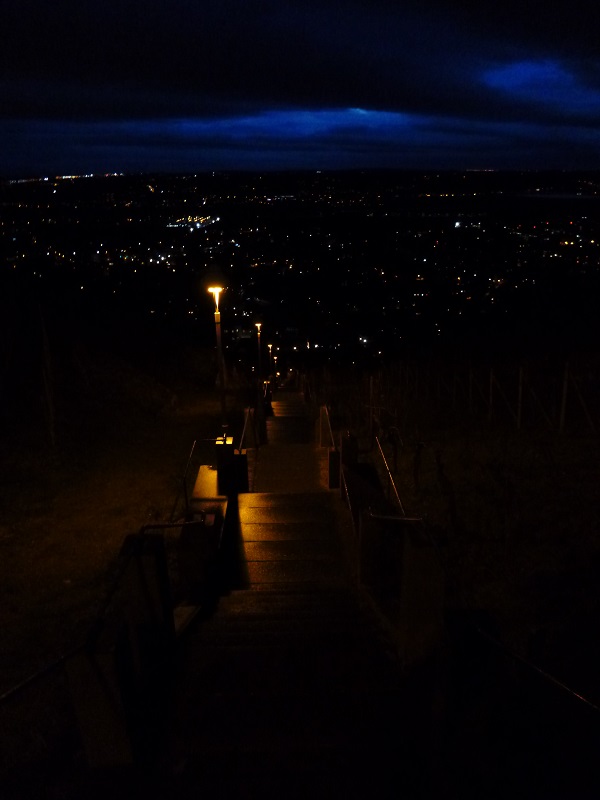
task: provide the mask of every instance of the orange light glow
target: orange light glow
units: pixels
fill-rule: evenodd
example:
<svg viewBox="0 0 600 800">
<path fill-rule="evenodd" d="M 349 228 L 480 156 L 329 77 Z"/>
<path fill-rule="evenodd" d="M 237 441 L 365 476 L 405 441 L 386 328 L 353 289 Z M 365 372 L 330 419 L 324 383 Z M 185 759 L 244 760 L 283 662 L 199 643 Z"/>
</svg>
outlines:
<svg viewBox="0 0 600 800">
<path fill-rule="evenodd" d="M 215 305 L 217 312 L 219 307 L 219 297 L 220 293 L 224 290 L 223 287 L 215 286 L 217 287 L 209 287 L 208 290 L 209 293 L 213 294 L 215 301 Z"/>
</svg>

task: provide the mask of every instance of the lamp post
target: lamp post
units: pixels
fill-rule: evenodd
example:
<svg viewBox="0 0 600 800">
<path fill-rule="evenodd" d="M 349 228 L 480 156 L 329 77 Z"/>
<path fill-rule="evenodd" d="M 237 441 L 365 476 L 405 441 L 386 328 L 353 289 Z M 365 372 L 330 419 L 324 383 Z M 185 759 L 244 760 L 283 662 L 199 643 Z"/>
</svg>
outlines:
<svg viewBox="0 0 600 800">
<path fill-rule="evenodd" d="M 268 343 L 267 348 L 268 346 L 269 356 L 269 377 L 272 373 L 272 349 L 273 345 Z"/>
<path fill-rule="evenodd" d="M 258 359 L 258 374 L 259 386 L 262 379 L 261 349 L 261 327 L 262 323 L 258 322 L 260 323 L 255 323 L 257 330 Z"/>
<path fill-rule="evenodd" d="M 217 346 L 218 369 L 220 388 L 222 423 L 225 428 L 227 424 L 226 401 L 225 371 L 221 335 L 221 326 L 219 306 L 219 294 L 223 291 L 223 287 L 217 286 L 208 287 L 208 292 L 213 295 L 215 302 L 215 310 L 214 314 Z"/>
</svg>

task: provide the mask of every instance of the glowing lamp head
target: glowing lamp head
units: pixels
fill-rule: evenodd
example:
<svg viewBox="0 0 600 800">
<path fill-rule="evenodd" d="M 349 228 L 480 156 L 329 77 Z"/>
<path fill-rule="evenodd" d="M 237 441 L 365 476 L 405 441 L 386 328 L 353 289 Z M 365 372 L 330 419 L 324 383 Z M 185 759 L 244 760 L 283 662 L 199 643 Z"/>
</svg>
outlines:
<svg viewBox="0 0 600 800">
<path fill-rule="evenodd" d="M 216 310 L 218 310 L 219 306 L 219 294 L 223 291 L 223 287 L 217 286 L 207 288 L 209 293 L 213 294 L 214 297 Z"/>
<path fill-rule="evenodd" d="M 260 334 L 262 323 L 258 322 L 259 323 L 255 323 L 256 328 L 257 326 L 258 334 Z"/>
</svg>

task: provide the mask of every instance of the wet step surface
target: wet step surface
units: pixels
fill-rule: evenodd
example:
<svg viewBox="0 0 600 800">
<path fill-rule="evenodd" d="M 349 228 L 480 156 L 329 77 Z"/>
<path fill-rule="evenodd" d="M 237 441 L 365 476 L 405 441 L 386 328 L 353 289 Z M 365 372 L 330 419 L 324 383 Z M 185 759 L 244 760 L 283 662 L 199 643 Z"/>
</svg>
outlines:
<svg viewBox="0 0 600 800">
<path fill-rule="evenodd" d="M 313 492 L 326 490 L 327 486 L 326 466 L 327 450 L 319 447 L 314 441 L 315 422 L 309 416 L 308 409 L 301 394 L 296 392 L 278 392 L 272 402 L 270 415 L 266 419 L 266 443 L 249 454 L 249 487 L 255 492 L 291 493 L 308 491 Z"/>
<path fill-rule="evenodd" d="M 184 641 L 176 682 L 174 713 L 170 729 L 171 759 L 177 770 L 174 797 L 194 797 L 208 791 L 219 797 L 411 797 L 418 727 L 414 693 L 409 691 L 395 650 L 371 608 L 356 589 L 344 544 L 348 521 L 338 494 L 320 491 L 296 493 L 251 493 L 239 496 L 239 551 L 248 579 L 248 587 L 221 598 L 213 617 L 195 626 Z"/>
</svg>

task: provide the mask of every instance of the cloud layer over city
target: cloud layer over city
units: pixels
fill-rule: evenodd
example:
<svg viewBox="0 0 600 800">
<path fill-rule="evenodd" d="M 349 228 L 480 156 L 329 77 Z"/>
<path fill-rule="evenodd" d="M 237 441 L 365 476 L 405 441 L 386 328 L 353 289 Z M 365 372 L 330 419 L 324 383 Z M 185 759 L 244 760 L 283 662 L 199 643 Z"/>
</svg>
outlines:
<svg viewBox="0 0 600 800">
<path fill-rule="evenodd" d="M 119 171 L 195 171 L 211 169 L 249 169 L 390 167 L 428 169 L 600 168 L 600 7 L 591 3 L 504 2 L 498 5 L 440 0 L 401 3 L 321 0 L 222 0 L 218 3 L 187 0 L 60 1 L 51 4 L 33 0 L 6 0 L 3 12 L 0 88 L 0 175 L 10 176 Z"/>
</svg>

